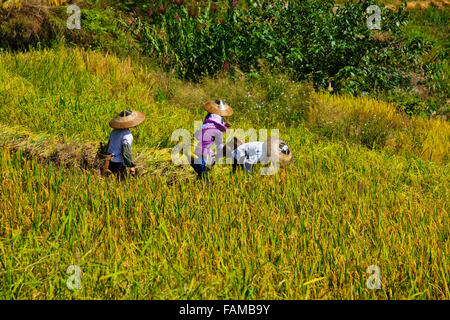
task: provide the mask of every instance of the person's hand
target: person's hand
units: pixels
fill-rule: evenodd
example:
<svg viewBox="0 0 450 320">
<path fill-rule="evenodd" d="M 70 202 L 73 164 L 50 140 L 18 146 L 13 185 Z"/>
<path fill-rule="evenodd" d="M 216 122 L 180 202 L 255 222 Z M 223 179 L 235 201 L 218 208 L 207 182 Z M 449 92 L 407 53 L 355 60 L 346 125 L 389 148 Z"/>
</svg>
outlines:
<svg viewBox="0 0 450 320">
<path fill-rule="evenodd" d="M 131 167 L 130 170 L 131 175 L 135 176 L 134 175 L 136 174 L 136 170 L 135 167 Z"/>
<path fill-rule="evenodd" d="M 229 128 L 233 125 L 231 123 L 227 122 L 225 122 L 224 126 L 225 124 L 225 127 Z"/>
</svg>

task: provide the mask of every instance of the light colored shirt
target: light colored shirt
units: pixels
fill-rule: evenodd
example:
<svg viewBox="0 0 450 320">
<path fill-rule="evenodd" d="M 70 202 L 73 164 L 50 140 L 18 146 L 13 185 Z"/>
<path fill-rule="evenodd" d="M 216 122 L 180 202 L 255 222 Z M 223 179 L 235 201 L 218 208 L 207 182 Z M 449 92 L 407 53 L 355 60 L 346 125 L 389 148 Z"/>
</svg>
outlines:
<svg viewBox="0 0 450 320">
<path fill-rule="evenodd" d="M 133 141 L 133 137 L 129 129 L 117 130 L 119 129 L 115 129 L 111 132 L 110 136 L 108 152 L 110 152 L 113 156 L 111 160 L 112 162 L 121 163 L 125 164 L 122 152 L 123 144 L 127 144 L 131 145 Z"/>
<path fill-rule="evenodd" d="M 254 142 L 244 143 L 234 150 L 232 154 L 239 164 L 253 165 L 259 162 L 267 165 L 268 159 L 266 152 L 265 142 L 256 141 Z"/>
</svg>

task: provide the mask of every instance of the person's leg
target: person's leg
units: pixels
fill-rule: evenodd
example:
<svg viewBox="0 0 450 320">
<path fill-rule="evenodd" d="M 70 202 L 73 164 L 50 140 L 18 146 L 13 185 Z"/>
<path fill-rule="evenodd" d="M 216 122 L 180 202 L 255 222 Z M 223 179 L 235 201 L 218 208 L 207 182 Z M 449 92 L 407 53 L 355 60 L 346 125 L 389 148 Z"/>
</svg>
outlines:
<svg viewBox="0 0 450 320">
<path fill-rule="evenodd" d="M 190 162 L 191 166 L 200 178 L 202 173 L 203 171 L 203 167 L 205 167 L 201 164 Z"/>
<path fill-rule="evenodd" d="M 201 179 L 202 178 L 203 178 L 207 180 L 209 179 L 209 174 L 211 170 L 211 169 L 206 166 L 206 163 L 204 159 L 202 163 L 203 165 L 203 170 Z"/>
<path fill-rule="evenodd" d="M 194 160 L 190 163 L 192 167 L 197 174 L 199 179 L 202 179 L 205 175 L 207 176 L 209 172 L 209 169 L 207 169 L 205 160 L 202 156 L 201 161 L 201 163 L 194 163 L 197 162 Z M 198 162 L 198 160 L 196 161 Z"/>
<path fill-rule="evenodd" d="M 125 166 L 121 164 L 121 166 L 118 173 L 118 179 L 121 180 L 126 180 L 124 179 L 128 178 L 127 170 Z"/>
<path fill-rule="evenodd" d="M 248 163 L 244 163 L 243 165 L 242 163 L 242 166 L 243 170 L 247 173 L 245 174 L 249 174 L 250 170 L 251 172 L 252 165 Z"/>
<path fill-rule="evenodd" d="M 247 174 L 251 171 L 252 165 L 247 163 L 241 164 L 238 164 L 237 158 L 236 160 L 234 157 L 233 162 L 232 173 L 235 174 L 238 166 L 239 165 L 239 166 L 242 170 L 244 172 Z"/>
<path fill-rule="evenodd" d="M 202 157 L 201 172 L 199 176 L 200 179 L 204 179 L 208 180 L 209 176 L 210 169 L 206 166 L 206 160 L 203 158 Z"/>
<path fill-rule="evenodd" d="M 126 167 L 121 163 L 113 162 L 111 161 L 109 165 L 109 170 L 120 180 L 126 178 L 127 174 Z"/>
<path fill-rule="evenodd" d="M 117 162 L 110 161 L 108 169 L 113 173 L 116 174 L 118 171 L 120 167 L 120 163 L 115 163 Z"/>
</svg>

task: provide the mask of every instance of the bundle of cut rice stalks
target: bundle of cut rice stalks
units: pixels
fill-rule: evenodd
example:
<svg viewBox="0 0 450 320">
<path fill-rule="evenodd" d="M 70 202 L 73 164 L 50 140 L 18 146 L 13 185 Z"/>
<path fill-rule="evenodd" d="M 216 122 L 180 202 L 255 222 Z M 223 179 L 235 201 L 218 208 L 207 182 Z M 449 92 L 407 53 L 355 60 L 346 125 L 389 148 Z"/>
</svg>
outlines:
<svg viewBox="0 0 450 320">
<path fill-rule="evenodd" d="M 78 168 L 84 170 L 90 171 L 95 174 L 100 174 L 99 167 L 99 163 L 96 158 L 98 148 L 96 143 L 90 143 L 82 142 L 75 138 L 68 140 L 59 139 L 51 135 L 44 133 L 33 133 L 21 127 L 9 127 L 4 125 L 0 125 L 0 147 L 16 151 L 20 150 L 24 156 L 37 160 L 44 163 L 67 168 Z M 134 148 L 133 152 L 135 159 L 137 176 L 150 176 L 157 175 L 167 177 L 169 184 L 182 180 L 191 178 L 193 175 L 188 166 L 182 165 L 173 165 L 171 158 L 171 148 L 161 149 L 140 149 Z"/>
</svg>

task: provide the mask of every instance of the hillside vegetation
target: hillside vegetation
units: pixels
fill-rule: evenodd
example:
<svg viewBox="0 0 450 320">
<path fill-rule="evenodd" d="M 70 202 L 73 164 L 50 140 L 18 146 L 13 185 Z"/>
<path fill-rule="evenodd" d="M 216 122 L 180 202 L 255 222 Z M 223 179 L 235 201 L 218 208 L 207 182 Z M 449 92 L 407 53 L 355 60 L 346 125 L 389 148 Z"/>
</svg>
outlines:
<svg viewBox="0 0 450 320">
<path fill-rule="evenodd" d="M 448 60 L 449 8 L 447 1 L 408 3 L 404 11 L 398 1 L 354 1 L 304 0 L 286 8 L 284 1 L 261 1 L 260 8 L 249 1 L 124 1 L 7 0 L 0 3 L 0 299 L 450 299 L 450 161 L 450 145 Z M 253 129 L 277 130 L 294 152 L 294 164 L 272 176 L 259 175 L 259 166 L 248 176 L 232 174 L 229 164 L 216 164 L 209 183 L 198 181 L 190 165 L 175 165 L 170 154 L 178 142 L 171 137 L 175 129 L 187 129 L 192 136 L 206 114 L 201 105 L 212 99 L 224 99 L 236 111 L 228 120 L 243 133 L 241 140 L 264 139 L 260 136 L 245 137 Z M 137 166 L 137 176 L 122 182 L 100 176 L 95 156 L 100 142 L 108 141 L 110 119 L 124 109 L 144 111 L 146 119 L 134 132 L 133 153 Z M 365 12 L 369 3 L 382 6 L 383 28 L 378 31 L 367 29 Z M 81 7 L 82 30 L 68 30 L 66 7 L 74 2 Z M 370 290 L 367 285 L 369 266 L 378 266 L 381 273 L 381 290 Z M 68 289 L 69 266 L 81 268 L 81 289 Z"/>
<path fill-rule="evenodd" d="M 147 116 L 147 122 L 138 127 L 136 143 L 138 147 L 162 148 L 173 147 L 170 138 L 174 129 L 183 128 L 193 131 L 194 121 L 201 121 L 203 117 L 202 102 L 215 97 L 225 97 L 236 110 L 233 123 L 236 128 L 281 129 L 305 125 L 318 134 L 337 140 L 347 140 L 398 154 L 406 153 L 439 163 L 448 161 L 448 152 L 450 128 L 448 122 L 438 119 L 410 118 L 397 112 L 393 105 L 365 97 L 359 98 L 331 95 L 327 93 L 317 93 L 307 84 L 294 82 L 281 75 L 267 75 L 264 79 L 240 78 L 205 79 L 202 84 L 179 81 L 158 71 L 150 70 L 129 60 L 122 60 L 114 56 L 77 49 L 60 48 L 56 50 L 45 50 L 14 54 L 8 53 L 0 56 L 0 76 L 5 80 L 0 85 L 1 108 L 0 121 L 9 125 L 22 125 L 36 132 L 42 131 L 68 138 L 75 136 L 92 141 L 106 140 L 109 130 L 108 123 L 112 115 L 125 108 L 142 110 Z"/>
<path fill-rule="evenodd" d="M 448 299 L 450 273 L 448 201 L 449 197 L 449 123 L 441 120 L 407 117 L 398 113 L 393 105 L 367 98 L 355 98 L 314 92 L 309 84 L 296 83 L 279 74 L 264 78 L 206 79 L 200 83 L 183 82 L 135 61 L 100 52 L 61 48 L 0 55 L 0 137 L 1 149 L 0 219 L 0 298 L 65 299 L 69 298 L 106 299 L 307 299 Z M 225 97 L 237 112 L 230 120 L 235 128 L 277 129 L 295 153 L 295 165 L 273 176 L 231 176 L 229 166 L 214 167 L 211 184 L 196 183 L 192 169 L 170 163 L 166 154 L 156 152 L 175 145 L 170 139 L 172 131 L 180 127 L 194 132 L 193 121 L 203 119 L 204 111 L 199 107 L 206 98 Z M 124 107 L 144 111 L 148 117 L 135 133 L 134 152 L 138 155 L 141 175 L 124 183 L 102 178 L 91 168 L 80 169 L 81 165 L 62 165 L 52 157 L 52 151 L 62 144 L 81 147 L 70 152 L 73 157 L 84 151 L 93 153 L 99 141 L 105 141 L 109 132 L 108 120 Z M 66 288 L 67 267 L 78 264 L 82 271 L 81 289 L 72 291 Z M 382 277 L 382 290 L 368 290 L 366 268 L 371 265 L 379 265 Z M 292 113 L 292 121 L 282 121 L 288 112 Z"/>
<path fill-rule="evenodd" d="M 254 7 L 255 0 L 183 1 L 98 1 L 82 0 L 75 2 L 81 9 L 81 30 L 67 29 L 67 1 L 16 0 L 0 2 L 0 50 L 27 50 L 31 48 L 55 47 L 61 44 L 105 51 L 125 57 L 146 57 L 165 70 L 187 80 L 200 81 L 206 77 L 219 76 L 223 74 L 255 76 L 273 73 L 282 73 L 294 80 L 308 80 L 318 89 L 332 89 L 334 93 L 346 93 L 356 96 L 368 96 L 392 103 L 405 114 L 449 118 L 448 44 L 449 6 L 447 1 L 425 1 L 409 2 L 405 8 L 397 1 L 350 1 L 314 0 L 294 1 L 288 6 L 282 1 L 262 0 Z M 378 5 L 381 11 L 381 30 L 370 30 L 366 22 L 370 15 L 367 11 L 370 5 Z"/>
</svg>

